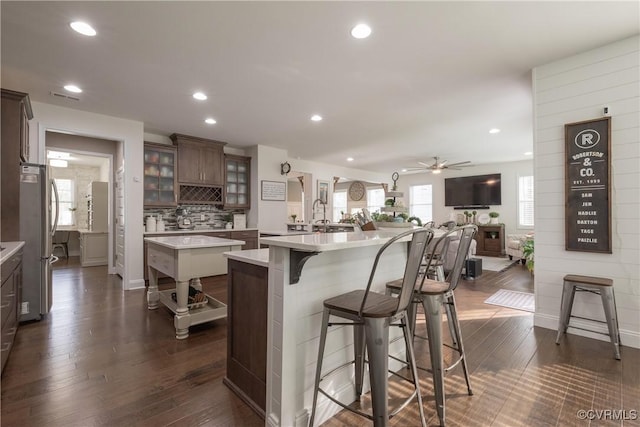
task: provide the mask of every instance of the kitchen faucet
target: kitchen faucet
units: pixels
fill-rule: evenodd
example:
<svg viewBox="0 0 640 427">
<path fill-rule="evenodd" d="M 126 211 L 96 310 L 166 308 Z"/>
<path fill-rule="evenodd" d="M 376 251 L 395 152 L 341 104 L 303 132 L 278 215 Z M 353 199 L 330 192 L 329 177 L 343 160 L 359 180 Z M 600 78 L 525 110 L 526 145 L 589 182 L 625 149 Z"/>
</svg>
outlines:
<svg viewBox="0 0 640 427">
<path fill-rule="evenodd" d="M 327 232 L 326 211 L 326 202 L 319 198 L 315 200 L 314 201 L 312 206 L 313 218 L 314 220 L 315 218 L 315 212 L 318 201 L 323 207 L 323 226 L 325 234 Z"/>
</svg>

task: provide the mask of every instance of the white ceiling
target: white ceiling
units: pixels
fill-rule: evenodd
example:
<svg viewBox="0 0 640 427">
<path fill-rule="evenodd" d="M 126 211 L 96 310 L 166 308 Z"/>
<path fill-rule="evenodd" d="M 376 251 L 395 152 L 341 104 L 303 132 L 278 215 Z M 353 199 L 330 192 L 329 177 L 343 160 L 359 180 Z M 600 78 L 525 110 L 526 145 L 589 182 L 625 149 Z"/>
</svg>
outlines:
<svg viewBox="0 0 640 427">
<path fill-rule="evenodd" d="M 524 152 L 533 150 L 531 68 L 639 33 L 639 2 L 266 2 L 1 2 L 2 87 L 29 93 L 32 100 L 145 122 L 145 132 L 168 135 L 174 132 L 221 140 L 236 148 L 260 144 L 285 148 L 291 157 L 386 173 L 417 165 L 417 161 L 431 162 L 433 155 L 454 162 L 472 160 L 475 164 L 526 159 Z M 79 101 L 55 99 L 49 92 L 64 92 L 63 85 L 73 82 L 84 89 Z M 73 20 L 87 20 L 99 33 L 93 39 L 78 35 L 67 26 Z M 348 34 L 353 24 L 366 21 L 374 30 L 370 38 L 358 41 Z M 209 100 L 197 103 L 190 95 L 198 89 L 208 94 Z M 322 114 L 323 122 L 310 122 L 311 114 Z M 202 122 L 209 115 L 219 122 L 212 126 Z M 493 126 L 503 131 L 495 136 L 487 132 Z"/>
</svg>

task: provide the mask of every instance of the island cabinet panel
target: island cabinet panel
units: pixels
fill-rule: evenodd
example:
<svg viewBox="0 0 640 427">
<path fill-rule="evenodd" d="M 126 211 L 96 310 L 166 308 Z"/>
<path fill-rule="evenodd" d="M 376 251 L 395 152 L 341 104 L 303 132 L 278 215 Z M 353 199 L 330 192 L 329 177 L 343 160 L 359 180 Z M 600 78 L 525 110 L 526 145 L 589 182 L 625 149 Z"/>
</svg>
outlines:
<svg viewBox="0 0 640 427">
<path fill-rule="evenodd" d="M 227 280 L 228 292 L 227 374 L 223 382 L 243 399 L 251 408 L 264 418 L 266 399 L 267 318 L 268 282 L 268 268 L 260 266 L 229 259 Z"/>
<path fill-rule="evenodd" d="M 258 230 L 246 230 L 244 231 L 233 231 L 229 234 L 231 234 L 231 239 L 241 240 L 247 242 L 242 246 L 242 250 L 258 249 Z"/>
<path fill-rule="evenodd" d="M 169 136 L 177 147 L 178 167 L 178 183 L 183 184 L 199 186 L 217 186 L 222 187 L 224 183 L 224 153 L 223 148 L 226 143 L 218 141 L 178 134 L 174 134 Z"/>
</svg>

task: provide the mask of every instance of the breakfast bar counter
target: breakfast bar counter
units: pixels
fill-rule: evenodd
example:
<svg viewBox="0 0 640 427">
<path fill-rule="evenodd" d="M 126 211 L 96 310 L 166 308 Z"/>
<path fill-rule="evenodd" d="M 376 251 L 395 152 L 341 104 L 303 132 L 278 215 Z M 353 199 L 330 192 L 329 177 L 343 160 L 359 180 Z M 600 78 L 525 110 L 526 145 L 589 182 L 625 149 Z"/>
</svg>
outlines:
<svg viewBox="0 0 640 427">
<path fill-rule="evenodd" d="M 202 291 L 202 286 L 198 278 L 226 273 L 226 263 L 223 257 L 223 252 L 234 251 L 239 251 L 244 241 L 197 235 L 175 236 L 147 237 L 143 240 L 148 244 L 147 259 L 149 278 L 149 287 L 147 297 L 148 309 L 157 309 L 160 301 L 174 313 L 174 323 L 176 330 L 176 338 L 181 339 L 187 338 L 189 334 L 189 326 L 214 320 L 220 318 L 227 317 L 227 306 L 206 294 L 206 301 L 189 306 L 188 302 L 190 281 L 195 289 Z M 176 285 L 175 290 L 158 291 L 158 271 L 175 279 Z M 176 298 L 171 297 L 175 292 Z"/>
<path fill-rule="evenodd" d="M 261 238 L 261 242 L 269 244 L 267 332 L 266 355 L 266 426 L 306 426 L 312 405 L 314 378 L 324 300 L 353 290 L 365 288 L 377 253 L 383 244 L 403 230 L 375 230 L 335 233 L 318 233 L 303 235 Z M 384 293 L 385 283 L 403 276 L 407 253 L 407 245 L 398 243 L 390 247 L 380 261 L 372 289 Z M 350 331 L 344 328 L 335 328 L 328 333 L 323 369 L 327 373 L 353 357 L 353 340 Z M 340 370 L 331 375 L 327 388 L 337 398 L 347 401 L 355 396 L 355 388 L 349 370 Z M 318 398 L 317 426 L 342 409 L 324 396 Z M 402 358 L 405 350 L 402 339 L 390 345 L 390 354 Z M 390 369 L 396 369 L 400 367 L 390 361 Z M 391 336 L 400 336 L 400 331 L 393 330 Z"/>
</svg>

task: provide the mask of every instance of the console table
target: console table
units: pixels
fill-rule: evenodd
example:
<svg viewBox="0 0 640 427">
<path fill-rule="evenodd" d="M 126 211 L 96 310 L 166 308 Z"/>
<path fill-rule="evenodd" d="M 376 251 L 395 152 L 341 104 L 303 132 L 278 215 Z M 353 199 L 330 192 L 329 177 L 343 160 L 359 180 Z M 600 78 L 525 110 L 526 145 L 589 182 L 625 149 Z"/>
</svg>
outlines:
<svg viewBox="0 0 640 427">
<path fill-rule="evenodd" d="M 227 306 L 221 302 L 208 295 L 206 305 L 190 308 L 188 304 L 189 286 L 190 280 L 194 288 L 202 290 L 199 278 L 226 273 L 226 261 L 223 256 L 223 252 L 234 251 L 239 251 L 244 241 L 235 240 L 198 235 L 192 236 L 174 236 L 148 237 L 143 240 L 148 244 L 147 257 L 149 280 L 149 287 L 147 297 L 148 309 L 157 309 L 160 301 L 175 314 L 174 321 L 177 339 L 186 339 L 189 334 L 189 326 L 227 317 Z M 163 291 L 158 291 L 158 271 L 175 279 L 177 288 Z M 171 296 L 172 292 L 176 292 L 176 302 Z"/>
<path fill-rule="evenodd" d="M 478 232 L 474 238 L 477 242 L 476 251 L 477 255 L 501 257 L 505 255 L 505 235 L 504 224 L 497 224 L 495 225 L 478 225 Z"/>
</svg>

